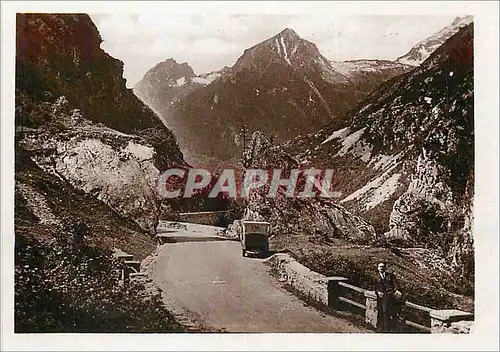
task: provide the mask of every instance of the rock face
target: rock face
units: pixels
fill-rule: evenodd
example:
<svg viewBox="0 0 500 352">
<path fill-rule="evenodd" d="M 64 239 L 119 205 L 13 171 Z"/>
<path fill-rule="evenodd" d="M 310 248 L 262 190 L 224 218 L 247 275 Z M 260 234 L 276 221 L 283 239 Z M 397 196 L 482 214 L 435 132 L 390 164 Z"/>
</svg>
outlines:
<svg viewBox="0 0 500 352">
<path fill-rule="evenodd" d="M 41 169 L 73 187 L 70 192 L 82 191 L 107 205 L 122 217 L 131 220 L 150 233 L 154 233 L 158 221 L 159 209 L 156 181 L 159 173 L 170 166 L 186 165 L 172 133 L 164 126 L 156 115 L 126 88 L 122 73 L 123 64 L 100 49 L 101 39 L 95 26 L 87 15 L 69 15 L 23 14 L 17 16 L 16 93 L 16 152 L 24 154 Z M 24 189 L 21 182 L 18 189 Z"/>
<path fill-rule="evenodd" d="M 463 17 L 456 17 L 452 23 L 435 34 L 418 43 L 407 53 L 397 59 L 397 62 L 408 65 L 417 66 L 424 62 L 430 55 L 453 35 L 458 32 L 460 28 L 467 25 L 473 21 L 473 16 L 467 16 Z"/>
<path fill-rule="evenodd" d="M 410 72 L 385 83 L 360 105 L 360 109 L 349 114 L 349 121 L 340 129 L 336 126 L 331 126 L 309 135 L 284 144 L 281 148 L 289 153 L 301 166 L 336 168 L 334 189 L 342 193 L 338 202 L 352 212 L 368 220 L 375 228 L 378 235 L 403 246 L 417 246 L 440 249 L 444 257 L 456 268 L 470 272 L 473 259 L 472 210 L 474 155 L 473 61 L 473 25 L 469 24 L 450 38 L 419 67 Z"/>
<path fill-rule="evenodd" d="M 267 221 L 272 224 L 270 234 L 278 236 L 305 236 L 310 235 L 320 241 L 330 238 L 339 238 L 361 243 L 366 243 L 376 239 L 376 234 L 373 227 L 360 217 L 354 215 L 341 206 L 332 202 L 328 199 L 312 199 L 289 198 L 282 192 L 278 191 L 275 198 L 268 197 L 269 186 L 265 186 L 255 191 L 251 192 L 247 200 L 247 205 L 244 216 L 244 220 Z M 276 148 L 271 146 L 269 140 L 260 132 L 254 132 L 250 145 L 251 153 L 247 153 L 246 158 L 248 168 L 267 169 L 272 167 L 290 170 L 298 166 L 290 156 Z"/>
<path fill-rule="evenodd" d="M 62 97 L 54 104 L 52 116 L 59 121 L 68 121 L 65 128 L 56 133 L 49 129 L 41 128 L 24 133 L 20 146 L 30 153 L 33 161 L 46 172 L 56 175 L 76 188 L 96 197 L 124 216 L 133 220 L 150 233 L 154 233 L 157 225 L 159 213 L 158 196 L 155 185 L 160 171 L 154 166 L 155 149 L 141 137 L 125 134 L 109 128 L 95 125 L 81 117 L 78 110 L 71 109 L 66 99 Z"/>
<path fill-rule="evenodd" d="M 386 78 L 404 72 L 406 66 L 401 64 L 386 64 L 381 71 L 358 70 L 356 74 L 345 75 L 337 70 L 340 64 L 335 65 L 320 54 L 316 45 L 299 37 L 292 29 L 286 29 L 276 35 L 246 50 L 233 66 L 207 76 L 217 78 L 207 85 L 200 85 L 201 78 L 190 76 L 191 72 L 181 77 L 172 73 L 170 69 L 146 76 L 135 88 L 135 93 L 162 116 L 168 126 L 173 130 L 188 161 L 214 169 L 221 165 L 232 165 L 241 160 L 241 152 L 247 143 L 243 138 L 242 127 L 246 127 L 245 138 L 249 138 L 253 132 L 258 130 L 280 142 L 293 138 L 300 134 L 314 131 L 333 121 L 340 121 L 342 114 L 350 109 Z M 372 67 L 381 66 L 373 62 Z"/>
<path fill-rule="evenodd" d="M 182 155 L 173 134 L 162 124 L 161 120 L 126 87 L 123 76 L 123 63 L 111 57 L 99 47 L 102 40 L 95 25 L 88 15 L 44 14 L 18 14 L 16 30 L 16 125 L 36 127 L 42 124 L 46 116 L 41 115 L 38 107 L 44 103 L 54 103 L 60 96 L 65 96 L 71 106 L 80 110 L 83 116 L 94 123 L 99 123 L 125 133 L 143 134 L 158 150 L 157 162 L 159 167 L 166 167 L 170 162 L 183 163 Z"/>
</svg>

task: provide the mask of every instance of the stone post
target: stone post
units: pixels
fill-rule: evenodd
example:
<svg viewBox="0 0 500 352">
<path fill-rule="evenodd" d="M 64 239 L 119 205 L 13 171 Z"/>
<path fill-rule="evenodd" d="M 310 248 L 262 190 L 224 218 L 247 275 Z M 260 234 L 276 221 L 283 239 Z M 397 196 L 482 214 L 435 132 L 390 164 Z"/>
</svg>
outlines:
<svg viewBox="0 0 500 352">
<path fill-rule="evenodd" d="M 472 313 L 462 311 L 453 309 L 446 310 L 430 310 L 431 324 L 431 333 L 454 333 L 455 331 L 452 327 L 452 323 L 463 321 L 469 321 L 473 320 L 474 316 Z"/>
<path fill-rule="evenodd" d="M 339 302 L 338 298 L 340 294 L 340 288 L 339 283 L 342 282 L 347 281 L 348 279 L 344 277 L 334 276 L 332 277 L 326 277 L 327 282 L 328 300 L 328 306 L 335 308 L 338 308 L 339 304 Z"/>
<path fill-rule="evenodd" d="M 157 247 L 158 247 L 167 243 L 168 243 L 168 234 L 169 233 L 175 232 L 177 231 L 167 231 L 169 232 L 167 233 L 157 234 L 156 239 L 157 237 Z"/>
<path fill-rule="evenodd" d="M 364 295 L 366 299 L 366 303 L 365 320 L 366 323 L 372 325 L 375 329 L 377 326 L 378 314 L 377 297 L 375 293 L 375 291 L 365 291 Z"/>
<path fill-rule="evenodd" d="M 123 282 L 125 282 L 126 277 L 125 268 L 124 270 L 125 264 L 125 262 L 128 260 L 133 260 L 133 255 L 122 252 L 114 255 L 119 262 L 120 264 L 118 271 L 119 269 L 119 280 Z"/>
<path fill-rule="evenodd" d="M 124 285 L 128 283 L 130 280 L 130 275 L 133 271 L 134 270 L 130 267 L 125 265 L 123 267 L 123 281 Z"/>
</svg>

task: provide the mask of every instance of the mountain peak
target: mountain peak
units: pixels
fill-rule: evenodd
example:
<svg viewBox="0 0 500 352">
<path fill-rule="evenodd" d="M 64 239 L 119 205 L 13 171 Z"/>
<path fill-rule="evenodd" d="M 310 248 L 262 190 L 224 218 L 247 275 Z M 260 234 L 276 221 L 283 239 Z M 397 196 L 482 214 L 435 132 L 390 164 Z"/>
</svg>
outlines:
<svg viewBox="0 0 500 352">
<path fill-rule="evenodd" d="M 286 28 L 272 37 L 246 50 L 242 56 L 238 59 L 233 68 L 237 71 L 243 68 L 256 67 L 267 67 L 270 62 L 280 62 L 284 64 L 295 68 L 305 66 L 319 58 L 321 55 L 315 44 L 302 38 L 291 28 Z"/>
<path fill-rule="evenodd" d="M 167 77 L 173 79 L 178 79 L 184 77 L 194 77 L 195 75 L 194 71 L 186 62 L 182 63 L 178 63 L 174 58 L 168 58 L 163 61 L 158 63 L 145 74 L 143 78 L 144 79 L 151 76 L 156 76 Z"/>
<path fill-rule="evenodd" d="M 292 38 L 302 39 L 293 29 L 289 28 L 285 28 L 285 29 L 281 31 L 281 32 L 276 35 L 279 36 L 280 36 Z"/>
<path fill-rule="evenodd" d="M 453 21 L 451 25 L 452 26 L 459 26 L 466 25 L 472 22 L 473 20 L 473 16 L 468 15 L 466 16 L 456 17 Z"/>
<path fill-rule="evenodd" d="M 172 68 L 181 67 L 189 69 L 191 69 L 191 68 L 187 62 L 181 62 L 183 63 L 178 62 L 173 58 L 168 58 L 163 61 L 157 64 L 156 66 L 170 67 Z"/>
<path fill-rule="evenodd" d="M 418 43 L 407 53 L 397 59 L 397 62 L 414 66 L 418 66 L 426 60 L 429 56 L 432 53 L 451 37 L 458 32 L 460 28 L 473 22 L 473 16 L 463 16 L 461 17 L 456 17 L 450 25 L 445 27 L 436 33 Z"/>
</svg>

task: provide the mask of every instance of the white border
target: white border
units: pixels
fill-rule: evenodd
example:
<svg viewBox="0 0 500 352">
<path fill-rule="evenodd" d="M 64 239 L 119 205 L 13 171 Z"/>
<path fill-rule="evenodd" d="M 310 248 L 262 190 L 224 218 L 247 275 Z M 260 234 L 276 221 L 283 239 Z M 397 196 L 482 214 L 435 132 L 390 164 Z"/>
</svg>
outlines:
<svg viewBox="0 0 500 352">
<path fill-rule="evenodd" d="M 426 2 L 418 1 L 354 2 L 150 2 L 43 2 L 2 2 L 2 76 L 1 151 L 1 211 L 2 239 L 1 266 L 2 284 L 1 296 L 2 324 L 2 350 L 216 350 L 406 350 L 463 350 L 498 349 L 498 179 L 498 116 L 498 76 L 498 29 L 498 2 L 461 1 Z M 331 12 L 338 14 L 428 14 L 475 15 L 475 107 L 476 139 L 475 239 L 476 253 L 476 321 L 474 332 L 468 335 L 398 335 L 308 334 L 182 334 L 178 335 L 104 334 L 13 334 L 13 191 L 14 179 L 13 169 L 15 33 L 15 12 L 28 12 L 139 13 L 147 6 L 148 11 L 152 10 L 171 14 L 203 12 L 259 14 L 309 14 Z"/>
</svg>

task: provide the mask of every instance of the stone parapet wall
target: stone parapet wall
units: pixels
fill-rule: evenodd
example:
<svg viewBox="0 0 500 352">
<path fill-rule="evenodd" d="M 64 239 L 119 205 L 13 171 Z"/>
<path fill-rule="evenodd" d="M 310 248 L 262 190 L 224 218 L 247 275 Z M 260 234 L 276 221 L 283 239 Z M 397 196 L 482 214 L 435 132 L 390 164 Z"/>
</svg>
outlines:
<svg viewBox="0 0 500 352">
<path fill-rule="evenodd" d="M 341 301 L 346 302 L 359 308 L 363 308 L 365 312 L 365 322 L 374 328 L 377 328 L 378 312 L 377 298 L 374 291 L 367 290 L 348 284 L 346 278 L 342 277 L 328 277 L 313 271 L 298 262 L 288 254 L 279 253 L 272 256 L 266 263 L 272 268 L 273 273 L 277 276 L 279 281 L 285 284 L 304 298 L 322 306 L 327 306 L 336 309 Z M 422 309 L 428 311 L 430 323 L 431 327 L 420 326 L 416 323 L 408 322 L 408 324 L 428 332 L 435 333 L 452 333 L 459 334 L 470 333 L 472 327 L 474 314 L 453 309 L 445 310 L 432 310 L 426 307 L 420 306 L 407 302 L 406 304 L 414 308 Z M 352 301 L 341 296 L 340 286 L 349 289 L 364 293 L 365 302 L 361 303 Z M 234 231 L 236 226 L 230 227 Z"/>
<path fill-rule="evenodd" d="M 272 256 L 268 263 L 276 272 L 279 281 L 284 283 L 308 299 L 325 306 L 333 306 L 335 300 L 332 294 L 335 291 L 334 286 L 336 279 L 347 280 L 344 278 L 331 278 L 320 274 L 304 266 L 287 254 L 280 253 Z"/>
<path fill-rule="evenodd" d="M 433 310 L 430 312 L 431 324 L 431 329 L 432 333 L 453 333 L 457 334 L 466 333 L 470 333 L 471 328 L 473 325 L 474 314 L 453 309 L 452 309 L 448 310 Z"/>
<path fill-rule="evenodd" d="M 179 221 L 191 223 L 208 225 L 217 226 L 224 222 L 226 216 L 226 212 L 222 211 L 216 211 L 212 212 L 203 212 L 181 213 L 179 215 Z"/>
<path fill-rule="evenodd" d="M 459 321 L 457 322 L 451 323 L 451 325 L 448 332 L 454 333 L 457 334 L 466 334 L 470 333 L 473 328 L 474 324 L 474 321 Z"/>
</svg>

